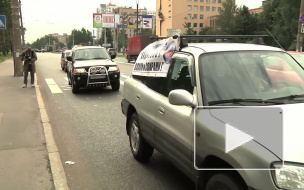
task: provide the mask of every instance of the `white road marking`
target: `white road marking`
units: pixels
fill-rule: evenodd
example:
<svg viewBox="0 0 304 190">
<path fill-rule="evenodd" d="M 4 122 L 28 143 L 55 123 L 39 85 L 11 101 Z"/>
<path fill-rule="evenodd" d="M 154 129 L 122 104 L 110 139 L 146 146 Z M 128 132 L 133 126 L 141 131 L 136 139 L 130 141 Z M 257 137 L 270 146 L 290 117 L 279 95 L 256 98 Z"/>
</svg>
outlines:
<svg viewBox="0 0 304 190">
<path fill-rule="evenodd" d="M 122 85 L 124 85 L 124 81 L 121 80 L 120 83 Z"/>
<path fill-rule="evenodd" d="M 68 78 L 66 77 L 63 78 L 67 81 L 68 81 Z"/>
<path fill-rule="evenodd" d="M 59 87 L 53 79 L 54 78 L 46 78 L 45 80 L 48 85 L 50 89 L 53 94 L 58 93 L 63 93 Z"/>
</svg>

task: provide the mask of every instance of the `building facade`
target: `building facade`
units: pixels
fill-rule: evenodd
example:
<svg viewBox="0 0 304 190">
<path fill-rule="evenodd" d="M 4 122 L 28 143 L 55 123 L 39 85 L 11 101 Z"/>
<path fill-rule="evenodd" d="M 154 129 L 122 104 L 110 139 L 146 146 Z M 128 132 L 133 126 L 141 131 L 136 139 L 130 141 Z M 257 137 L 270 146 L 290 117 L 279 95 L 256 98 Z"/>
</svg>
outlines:
<svg viewBox="0 0 304 190">
<path fill-rule="evenodd" d="M 186 26 L 187 26 L 198 32 L 204 27 L 209 27 L 214 22 L 210 21 L 214 16 L 219 15 L 219 13 L 222 8 L 222 3 L 226 0 L 177 0 L 179 1 L 173 0 L 158 0 L 156 5 L 157 9 L 156 24 L 156 35 L 161 36 L 167 36 L 167 29 L 180 29 L 182 34 L 186 32 Z"/>
</svg>

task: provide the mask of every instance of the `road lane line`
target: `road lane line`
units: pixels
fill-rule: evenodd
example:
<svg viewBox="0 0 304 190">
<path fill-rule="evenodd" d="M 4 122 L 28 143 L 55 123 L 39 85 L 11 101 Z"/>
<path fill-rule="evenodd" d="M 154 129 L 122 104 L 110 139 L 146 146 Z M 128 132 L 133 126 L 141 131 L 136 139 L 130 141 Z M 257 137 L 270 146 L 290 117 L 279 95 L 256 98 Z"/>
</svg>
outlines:
<svg viewBox="0 0 304 190">
<path fill-rule="evenodd" d="M 63 93 L 59 87 L 56 83 L 52 78 L 46 78 L 45 80 L 49 87 L 49 88 L 53 94 L 58 93 Z"/>
<path fill-rule="evenodd" d="M 45 80 L 48 85 L 53 85 L 57 83 L 52 79 L 54 78 L 46 78 Z"/>
</svg>

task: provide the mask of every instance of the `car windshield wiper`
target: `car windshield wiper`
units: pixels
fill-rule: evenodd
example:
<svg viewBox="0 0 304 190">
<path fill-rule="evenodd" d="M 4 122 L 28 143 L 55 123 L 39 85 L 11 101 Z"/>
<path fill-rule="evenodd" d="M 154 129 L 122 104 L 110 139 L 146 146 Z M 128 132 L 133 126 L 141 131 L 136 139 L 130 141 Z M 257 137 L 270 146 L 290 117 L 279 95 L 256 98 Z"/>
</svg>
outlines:
<svg viewBox="0 0 304 190">
<path fill-rule="evenodd" d="M 91 60 L 87 58 L 76 58 L 78 59 L 74 59 L 77 60 Z"/>
<path fill-rule="evenodd" d="M 222 100 L 212 101 L 207 104 L 211 105 L 222 104 L 226 103 L 230 103 L 243 105 L 245 105 L 241 103 L 260 103 L 262 104 L 266 103 L 270 103 L 281 104 L 282 102 L 267 100 L 257 99 L 228 99 L 226 100 Z"/>
<path fill-rule="evenodd" d="M 266 101 L 273 100 L 287 100 L 285 99 L 290 100 L 295 100 L 299 98 L 302 98 L 300 99 L 304 98 L 304 94 L 300 94 L 296 95 L 291 95 L 282 97 L 274 98 L 268 100 Z"/>
<path fill-rule="evenodd" d="M 110 58 L 100 57 L 96 57 L 94 58 L 91 59 L 108 59 Z"/>
</svg>

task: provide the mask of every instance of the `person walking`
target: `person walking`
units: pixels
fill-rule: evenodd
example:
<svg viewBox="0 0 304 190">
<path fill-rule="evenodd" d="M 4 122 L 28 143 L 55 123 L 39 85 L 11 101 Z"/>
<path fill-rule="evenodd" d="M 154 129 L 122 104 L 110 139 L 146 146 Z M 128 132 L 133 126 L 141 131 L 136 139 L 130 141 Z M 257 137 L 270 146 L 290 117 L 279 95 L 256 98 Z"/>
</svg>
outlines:
<svg viewBox="0 0 304 190">
<path fill-rule="evenodd" d="M 20 57 L 21 61 L 24 61 L 23 69 L 24 75 L 24 81 L 23 88 L 26 88 L 27 86 L 28 72 L 30 72 L 31 78 L 31 86 L 34 87 L 35 87 L 34 82 L 34 75 L 36 71 L 35 60 L 36 62 L 37 58 L 35 51 L 33 51 L 29 46 L 28 48 L 21 52 L 19 56 L 19 59 Z"/>
</svg>

